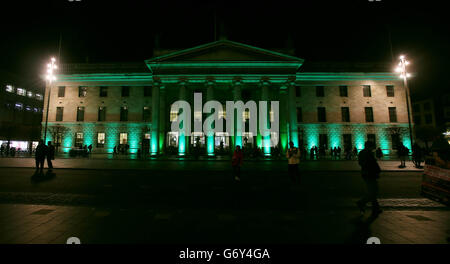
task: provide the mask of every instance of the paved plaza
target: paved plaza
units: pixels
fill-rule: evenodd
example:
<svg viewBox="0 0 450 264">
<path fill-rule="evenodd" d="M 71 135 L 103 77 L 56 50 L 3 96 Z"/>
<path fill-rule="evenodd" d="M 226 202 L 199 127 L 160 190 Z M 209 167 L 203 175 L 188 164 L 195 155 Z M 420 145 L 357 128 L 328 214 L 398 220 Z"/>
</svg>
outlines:
<svg viewBox="0 0 450 264">
<path fill-rule="evenodd" d="M 82 243 L 138 243 L 167 244 L 230 243 L 234 244 L 263 243 L 363 244 L 371 236 L 377 237 L 385 244 L 447 244 L 450 236 L 450 211 L 448 207 L 420 195 L 421 171 L 385 170 L 380 176 L 380 202 L 384 212 L 376 218 L 370 217 L 370 207 L 362 218 L 354 203 L 364 194 L 364 186 L 359 171 L 345 169 L 333 171 L 328 167 L 344 162 L 325 163 L 313 162 L 305 166 L 316 166 L 321 170 L 313 171 L 317 167 L 302 168 L 301 183 L 290 183 L 285 163 L 249 162 L 244 165 L 241 182 L 234 182 L 228 162 L 196 162 L 170 161 L 154 163 L 150 161 L 117 165 L 121 169 L 106 168 L 102 170 L 98 163 L 79 159 L 75 160 L 59 160 L 58 168 L 64 165 L 72 168 L 59 168 L 41 175 L 35 173 L 33 168 L 18 168 L 11 162 L 9 167 L 0 167 L 0 243 L 65 243 L 68 237 L 79 237 Z M 83 169 L 74 168 L 74 164 L 79 164 Z"/>
</svg>

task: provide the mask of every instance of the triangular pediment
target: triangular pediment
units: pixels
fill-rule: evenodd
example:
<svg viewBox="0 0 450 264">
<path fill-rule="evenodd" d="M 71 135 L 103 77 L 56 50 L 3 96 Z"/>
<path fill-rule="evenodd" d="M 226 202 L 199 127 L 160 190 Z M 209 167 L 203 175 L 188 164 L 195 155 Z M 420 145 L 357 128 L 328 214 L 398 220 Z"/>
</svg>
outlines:
<svg viewBox="0 0 450 264">
<path fill-rule="evenodd" d="M 296 62 L 303 63 L 302 59 L 288 55 L 268 50 L 255 47 L 248 45 L 227 40 L 218 41 L 175 52 L 147 60 L 146 63 L 183 62 L 231 62 L 262 62 L 266 61 L 271 62 L 275 61 L 280 62 Z"/>
</svg>

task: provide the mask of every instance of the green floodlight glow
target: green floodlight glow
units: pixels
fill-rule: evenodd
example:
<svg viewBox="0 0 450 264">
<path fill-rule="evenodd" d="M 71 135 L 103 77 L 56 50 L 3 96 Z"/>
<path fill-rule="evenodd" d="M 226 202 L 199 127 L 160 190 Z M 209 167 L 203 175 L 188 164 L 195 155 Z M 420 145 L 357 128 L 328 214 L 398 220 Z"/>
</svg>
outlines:
<svg viewBox="0 0 450 264">
<path fill-rule="evenodd" d="M 184 155 L 186 150 L 186 144 L 185 146 L 186 142 L 185 142 L 186 137 L 183 135 L 182 137 L 180 134 L 179 139 L 179 150 L 178 148 L 179 155 Z"/>
<path fill-rule="evenodd" d="M 207 139 L 207 149 L 208 155 L 214 155 L 214 136 L 208 136 Z"/>
</svg>

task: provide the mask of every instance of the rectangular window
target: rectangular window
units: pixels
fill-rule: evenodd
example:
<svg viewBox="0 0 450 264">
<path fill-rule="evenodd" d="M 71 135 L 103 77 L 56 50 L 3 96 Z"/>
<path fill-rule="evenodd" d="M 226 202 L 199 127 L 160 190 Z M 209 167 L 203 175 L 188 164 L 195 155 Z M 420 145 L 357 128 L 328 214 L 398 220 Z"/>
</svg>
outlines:
<svg viewBox="0 0 450 264">
<path fill-rule="evenodd" d="M 152 95 L 152 86 L 145 86 L 144 89 L 144 96 L 147 97 L 151 97 Z"/>
<path fill-rule="evenodd" d="M 347 151 L 352 149 L 352 135 L 350 134 L 343 134 L 344 151 L 346 151 L 347 149 Z"/>
<path fill-rule="evenodd" d="M 143 120 L 144 122 L 151 121 L 151 111 L 150 107 L 146 106 L 144 107 L 143 108 Z"/>
<path fill-rule="evenodd" d="M 56 121 L 63 121 L 63 109 L 65 108 L 61 107 L 57 107 L 56 116 Z"/>
<path fill-rule="evenodd" d="M 99 148 L 103 148 L 105 143 L 105 133 L 101 132 L 102 133 L 97 133 L 97 147 Z"/>
<path fill-rule="evenodd" d="M 339 90 L 341 98 L 342 97 L 348 97 L 348 87 L 346 86 L 339 86 Z"/>
<path fill-rule="evenodd" d="M 377 147 L 376 146 L 376 135 L 374 134 L 367 134 L 367 141 L 369 141 L 373 143 L 373 146 Z"/>
<path fill-rule="evenodd" d="M 76 132 L 75 139 L 75 147 L 79 148 L 83 146 L 83 140 L 84 138 L 83 133 L 78 132 L 77 134 Z"/>
<path fill-rule="evenodd" d="M 99 96 L 102 97 L 107 97 L 108 89 L 109 88 L 105 86 L 101 86 L 100 88 L 100 92 Z"/>
<path fill-rule="evenodd" d="M 394 92 L 394 86 L 392 85 L 388 85 L 387 87 L 386 85 L 387 97 L 394 97 L 395 93 Z"/>
<path fill-rule="evenodd" d="M 431 104 L 428 102 L 423 105 L 424 107 L 424 111 L 430 111 L 431 109 Z"/>
<path fill-rule="evenodd" d="M 373 108 L 371 107 L 365 107 L 365 118 L 366 122 L 374 122 L 373 115 Z"/>
<path fill-rule="evenodd" d="M 366 97 L 371 97 L 371 89 L 370 85 L 364 85 L 363 88 L 363 96 Z"/>
<path fill-rule="evenodd" d="M 433 119 L 431 114 L 426 114 L 425 117 L 425 123 L 428 124 L 432 124 L 432 121 Z"/>
<path fill-rule="evenodd" d="M 302 113 L 302 109 L 301 107 L 297 107 L 296 110 L 297 118 L 297 122 L 303 122 Z"/>
<path fill-rule="evenodd" d="M 26 92 L 26 90 L 22 88 L 17 88 L 17 94 L 23 96 L 25 96 Z"/>
<path fill-rule="evenodd" d="M 41 100 L 43 100 L 43 96 L 40 94 L 36 94 L 36 99 Z"/>
<path fill-rule="evenodd" d="M 396 107 L 389 107 L 389 118 L 390 122 L 397 122 L 397 120 Z"/>
<path fill-rule="evenodd" d="M 318 114 L 318 122 L 326 122 L 326 112 L 325 107 L 319 107 L 317 108 Z"/>
<path fill-rule="evenodd" d="M 99 107 L 98 114 L 98 121 L 106 121 L 106 107 Z"/>
<path fill-rule="evenodd" d="M 77 121 L 84 121 L 84 117 L 85 107 L 77 107 Z"/>
<path fill-rule="evenodd" d="M 301 97 L 301 86 L 295 86 L 296 97 Z"/>
<path fill-rule="evenodd" d="M 120 121 L 128 121 L 128 110 L 127 106 L 123 106 L 122 108 L 121 106 L 120 113 Z"/>
<path fill-rule="evenodd" d="M 65 86 L 59 86 L 58 89 L 58 97 L 65 97 Z"/>
<path fill-rule="evenodd" d="M 28 90 L 27 95 L 30 99 L 31 98 L 33 97 L 33 92 L 29 91 Z"/>
<path fill-rule="evenodd" d="M 170 122 L 175 122 L 177 120 L 178 116 L 178 111 L 171 111 L 170 114 Z"/>
<path fill-rule="evenodd" d="M 130 87 L 128 86 L 122 86 L 121 96 L 124 97 L 129 97 L 130 89 Z"/>
<path fill-rule="evenodd" d="M 328 149 L 328 139 L 327 134 L 319 134 L 319 147 L 325 147 L 323 148 Z"/>
<path fill-rule="evenodd" d="M 122 145 L 128 144 L 128 134 L 126 133 L 120 133 L 119 143 Z"/>
<path fill-rule="evenodd" d="M 420 126 L 421 124 L 421 116 L 417 115 L 413 117 L 414 122 L 415 124 Z"/>
<path fill-rule="evenodd" d="M 398 134 L 391 134 L 391 138 L 392 148 L 394 149 L 398 149 L 398 147 L 400 144 L 400 135 Z"/>
<path fill-rule="evenodd" d="M 324 86 L 316 86 L 316 96 L 319 97 L 324 97 Z"/>
<path fill-rule="evenodd" d="M 342 122 L 350 122 L 350 118 L 349 107 L 341 107 Z"/>
<path fill-rule="evenodd" d="M 87 93 L 87 87 L 83 86 L 79 86 L 79 97 L 86 97 Z"/>
<path fill-rule="evenodd" d="M 12 85 L 6 85 L 6 91 L 12 93 L 14 92 L 14 89 Z"/>
<path fill-rule="evenodd" d="M 15 103 L 15 107 L 14 108 L 18 110 L 23 110 L 23 104 L 21 103 Z"/>
</svg>

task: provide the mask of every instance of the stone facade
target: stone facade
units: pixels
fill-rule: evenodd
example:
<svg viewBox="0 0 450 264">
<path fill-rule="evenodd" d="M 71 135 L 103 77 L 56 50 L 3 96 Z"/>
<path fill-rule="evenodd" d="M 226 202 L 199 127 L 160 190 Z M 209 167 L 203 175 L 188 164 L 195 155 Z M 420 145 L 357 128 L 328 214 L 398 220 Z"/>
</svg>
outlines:
<svg viewBox="0 0 450 264">
<path fill-rule="evenodd" d="M 145 61 L 148 69 L 125 69 L 121 73 L 119 68 L 88 65 L 89 72 L 83 72 L 83 66 L 64 65 L 57 81 L 46 89 L 45 99 L 50 90 L 49 127 L 66 127 L 61 135 L 61 146 L 65 152 L 73 147 L 77 133 L 83 133 L 83 145 L 93 145 L 95 152 L 112 152 L 114 146 L 119 145 L 120 133 L 127 133 L 127 143 L 132 153 L 140 149 L 153 154 L 167 153 L 172 142 L 180 154 L 188 153 L 192 143 L 197 144 L 192 137 L 170 138 L 170 105 L 181 98 L 193 105 L 194 93 L 202 93 L 203 101 L 216 100 L 225 105 L 226 101 L 257 101 L 264 100 L 280 102 L 280 149 L 284 151 L 289 140 L 308 149 L 323 143 L 328 147 L 344 147 L 344 134 L 351 134 L 351 146 L 361 150 L 369 134 L 374 135 L 376 143 L 386 153 L 391 153 L 393 146 L 389 128 L 395 127 L 403 129 L 408 126 L 405 91 L 401 80 L 395 74 L 379 72 L 306 72 L 300 71 L 303 60 L 293 57 L 229 41 L 219 41 Z M 206 147 L 205 154 L 215 155 L 218 151 L 220 141 L 230 149 L 243 144 L 243 139 L 235 135 L 215 135 L 225 137 L 219 140 L 200 138 L 200 144 Z M 365 107 L 373 107 L 373 122 L 366 122 Z M 350 120 L 343 123 L 341 107 L 348 107 Z M 406 130 L 400 134 L 402 143 L 409 147 L 409 135 Z M 84 121 L 77 121 L 77 107 L 84 107 Z M 99 107 L 106 107 L 106 121 L 99 121 Z M 318 118 L 318 107 L 324 107 L 326 119 L 323 123 Z M 250 138 L 254 145 L 262 147 L 260 134 Z M 121 121 L 121 107 L 127 107 L 128 121 Z M 99 133 L 105 133 L 104 146 L 97 147 Z M 57 107 L 63 107 L 62 121 L 57 121 Z M 79 87 L 87 87 L 86 97 L 79 97 Z M 65 86 L 64 98 L 58 96 L 58 86 Z M 144 107 L 148 108 L 151 118 L 144 121 Z M 370 96 L 364 96 L 363 86 L 370 86 Z M 122 89 L 129 86 L 129 96 L 123 96 Z M 340 94 L 341 86 L 346 86 L 347 96 Z M 318 96 L 316 89 L 323 86 L 323 96 Z M 100 89 L 107 90 L 105 98 L 100 96 Z M 387 85 L 395 95 L 388 96 Z M 147 138 L 149 142 L 148 150 L 144 146 Z M 297 112 L 301 107 L 301 121 Z M 319 137 L 325 138 L 325 142 L 320 142 Z M 64 70 L 73 67 L 76 71 Z M 55 134 L 49 133 L 51 139 Z M 207 114 L 202 114 L 204 120 Z"/>
</svg>

